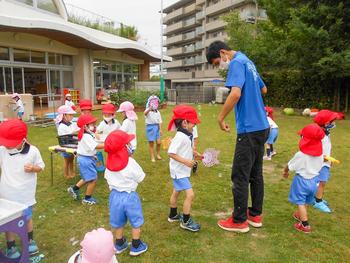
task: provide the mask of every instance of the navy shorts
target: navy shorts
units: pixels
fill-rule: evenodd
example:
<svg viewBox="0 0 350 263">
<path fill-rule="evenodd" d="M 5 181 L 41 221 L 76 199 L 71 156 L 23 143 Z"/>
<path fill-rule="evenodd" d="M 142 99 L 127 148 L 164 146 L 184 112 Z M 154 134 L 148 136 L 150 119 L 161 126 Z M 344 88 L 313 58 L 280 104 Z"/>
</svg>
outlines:
<svg viewBox="0 0 350 263">
<path fill-rule="evenodd" d="M 274 144 L 276 142 L 278 135 L 278 128 L 274 128 L 270 129 L 270 131 L 269 136 L 266 143 L 272 145 L 270 144 Z"/>
<path fill-rule="evenodd" d="M 176 191 L 178 192 L 186 190 L 193 188 L 192 187 L 189 177 L 184 177 L 186 178 L 174 179 L 173 180 L 173 185 Z"/>
<path fill-rule="evenodd" d="M 157 141 L 160 137 L 160 133 L 159 124 L 147 124 L 146 126 L 146 130 L 147 140 L 150 142 Z"/>
<path fill-rule="evenodd" d="M 66 158 L 70 158 L 74 155 L 69 153 L 63 152 L 61 154 L 62 157 Z"/>
<path fill-rule="evenodd" d="M 120 192 L 114 189 L 110 193 L 109 201 L 110 223 L 113 228 L 120 228 L 124 227 L 128 219 L 133 229 L 141 227 L 144 223 L 144 218 L 143 216 L 141 202 L 137 192 Z"/>
<path fill-rule="evenodd" d="M 328 182 L 328 181 L 330 177 L 330 168 L 327 166 L 323 166 L 319 173 L 318 180 L 318 181 L 323 182 Z"/>
<path fill-rule="evenodd" d="M 88 182 L 96 180 L 98 175 L 97 173 L 96 166 L 96 160 L 94 156 L 86 156 L 78 155 L 77 161 L 78 161 L 80 171 L 80 175 L 82 179 L 86 182 Z"/>
<path fill-rule="evenodd" d="M 306 179 L 301 176 L 297 174 L 296 174 L 293 180 L 290 190 L 289 197 L 289 201 L 294 204 L 298 205 L 313 204 L 317 188 L 318 177 L 317 176 L 311 179 Z"/>
</svg>

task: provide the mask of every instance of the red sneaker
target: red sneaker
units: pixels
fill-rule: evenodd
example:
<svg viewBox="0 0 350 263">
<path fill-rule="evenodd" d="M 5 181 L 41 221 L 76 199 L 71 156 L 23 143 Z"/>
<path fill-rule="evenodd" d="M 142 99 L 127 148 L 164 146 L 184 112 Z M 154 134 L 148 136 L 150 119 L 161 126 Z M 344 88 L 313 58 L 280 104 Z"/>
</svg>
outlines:
<svg viewBox="0 0 350 263">
<path fill-rule="evenodd" d="M 258 228 L 262 227 L 262 217 L 261 215 L 253 216 L 249 215 L 249 212 L 248 214 L 248 220 L 247 220 L 250 225 L 256 228 Z"/>
<path fill-rule="evenodd" d="M 242 223 L 237 223 L 233 222 L 233 220 L 232 216 L 225 220 L 219 220 L 218 222 L 218 226 L 223 229 L 229 231 L 243 233 L 245 233 L 249 231 L 249 226 L 248 221 L 246 221 Z"/>
<path fill-rule="evenodd" d="M 298 221 L 301 222 L 301 220 L 300 216 L 298 212 L 294 212 L 293 214 L 293 218 Z"/>
<path fill-rule="evenodd" d="M 310 225 L 306 226 L 303 226 L 301 222 L 296 223 L 294 224 L 294 228 L 299 231 L 306 233 L 306 234 L 311 233 L 311 229 Z"/>
</svg>

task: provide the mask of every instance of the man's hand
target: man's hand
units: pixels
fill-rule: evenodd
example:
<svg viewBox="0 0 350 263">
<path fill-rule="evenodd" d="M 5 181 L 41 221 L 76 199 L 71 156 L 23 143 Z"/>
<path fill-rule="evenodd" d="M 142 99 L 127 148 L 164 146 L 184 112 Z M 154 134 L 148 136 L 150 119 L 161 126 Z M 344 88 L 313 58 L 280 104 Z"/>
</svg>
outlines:
<svg viewBox="0 0 350 263">
<path fill-rule="evenodd" d="M 226 132 L 230 132 L 230 128 L 228 124 L 225 124 L 227 123 L 223 120 L 218 120 L 219 125 L 221 129 L 222 130 Z"/>
<path fill-rule="evenodd" d="M 183 164 L 189 167 L 190 168 L 192 168 L 196 163 L 196 161 L 192 160 L 185 159 L 183 162 Z"/>
</svg>

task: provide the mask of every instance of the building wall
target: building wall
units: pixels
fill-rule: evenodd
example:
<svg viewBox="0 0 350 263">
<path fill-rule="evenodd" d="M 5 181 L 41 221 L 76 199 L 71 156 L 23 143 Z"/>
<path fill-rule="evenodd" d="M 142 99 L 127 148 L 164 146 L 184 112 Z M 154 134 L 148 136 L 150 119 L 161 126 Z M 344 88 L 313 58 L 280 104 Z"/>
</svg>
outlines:
<svg viewBox="0 0 350 263">
<path fill-rule="evenodd" d="M 167 72 L 166 79 L 178 79 L 192 71 L 193 78 L 219 78 L 219 76 L 212 66 L 206 63 L 206 51 L 209 45 L 214 41 L 219 40 L 224 41 L 228 39 L 225 30 L 226 23 L 220 18 L 225 14 L 234 9 L 239 11 L 242 19 L 250 22 L 254 21 L 256 13 L 256 6 L 253 0 L 181 0 L 164 10 L 166 14 L 164 21 L 166 27 L 164 35 L 166 36 L 165 44 L 167 48 L 167 55 L 172 57 L 173 61 L 166 64 Z M 258 16 L 262 19 L 266 17 L 263 10 L 259 10 Z"/>
</svg>

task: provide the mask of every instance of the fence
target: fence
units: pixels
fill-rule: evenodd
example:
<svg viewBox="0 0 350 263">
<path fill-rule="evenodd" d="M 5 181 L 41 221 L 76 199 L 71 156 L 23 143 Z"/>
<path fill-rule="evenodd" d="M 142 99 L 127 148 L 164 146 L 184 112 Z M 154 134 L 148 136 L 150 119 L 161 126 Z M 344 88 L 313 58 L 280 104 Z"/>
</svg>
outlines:
<svg viewBox="0 0 350 263">
<path fill-rule="evenodd" d="M 212 101 L 215 101 L 215 90 L 218 88 L 214 86 L 178 86 L 172 89 L 168 89 L 168 101 L 171 102 L 178 104 L 183 103 L 208 103 Z"/>
</svg>

